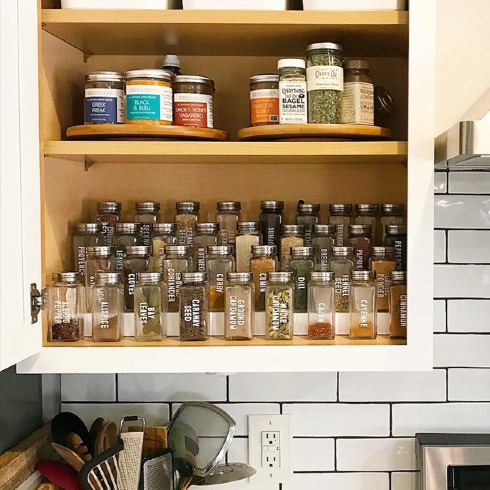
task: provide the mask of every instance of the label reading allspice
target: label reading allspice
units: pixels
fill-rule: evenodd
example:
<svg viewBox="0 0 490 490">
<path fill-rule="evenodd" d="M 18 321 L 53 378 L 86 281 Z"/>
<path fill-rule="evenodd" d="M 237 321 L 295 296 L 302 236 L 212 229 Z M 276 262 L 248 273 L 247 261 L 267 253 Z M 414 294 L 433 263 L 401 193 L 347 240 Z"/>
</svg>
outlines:
<svg viewBox="0 0 490 490">
<path fill-rule="evenodd" d="M 308 123 L 307 112 L 307 86 L 306 82 L 298 81 L 280 81 L 279 86 L 280 99 L 279 104 L 279 120 L 280 124 Z"/>
</svg>

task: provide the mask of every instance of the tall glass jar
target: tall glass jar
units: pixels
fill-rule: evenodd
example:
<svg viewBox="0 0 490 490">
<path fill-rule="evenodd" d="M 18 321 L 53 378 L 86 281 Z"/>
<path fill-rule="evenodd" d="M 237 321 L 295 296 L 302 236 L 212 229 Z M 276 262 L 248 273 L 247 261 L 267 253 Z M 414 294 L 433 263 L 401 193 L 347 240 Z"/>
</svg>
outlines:
<svg viewBox="0 0 490 490">
<path fill-rule="evenodd" d="M 354 340 L 357 339 L 375 339 L 377 335 L 377 318 L 375 273 L 371 271 L 353 271 L 351 275 L 350 321 L 350 329 L 349 338 Z"/>
<path fill-rule="evenodd" d="M 281 230 L 280 263 L 280 267 L 281 271 L 290 271 L 291 249 L 295 247 L 302 247 L 305 245 L 304 228 L 302 225 L 284 225 Z"/>
<path fill-rule="evenodd" d="M 135 213 L 134 218 L 135 222 L 141 224 L 140 232 L 142 237 L 142 246 L 152 246 L 152 227 L 158 220 L 158 214 L 160 210 L 160 202 L 139 202 L 135 204 Z"/>
<path fill-rule="evenodd" d="M 188 246 L 193 246 L 196 227 L 199 217 L 200 203 L 192 201 L 176 202 L 176 217 L 175 219 L 177 227 L 177 239 L 179 245 Z"/>
<path fill-rule="evenodd" d="M 305 246 L 312 246 L 312 238 L 314 224 L 315 225 L 319 223 L 320 204 L 311 204 L 299 203 L 297 207 L 297 211 L 296 224 L 304 227 Z"/>
<path fill-rule="evenodd" d="M 148 271 L 149 261 L 151 251 L 150 247 L 142 246 L 130 246 L 126 248 L 126 253 L 123 263 L 124 283 L 125 311 L 134 311 L 134 292 L 137 280 L 137 274 Z"/>
<path fill-rule="evenodd" d="M 265 311 L 265 294 L 267 283 L 267 274 L 270 272 L 277 271 L 278 264 L 277 263 L 276 246 L 258 245 L 256 246 L 252 246 L 251 269 L 255 287 L 255 307 L 256 311 Z"/>
<path fill-rule="evenodd" d="M 211 312 L 224 312 L 225 290 L 227 283 L 227 273 L 235 271 L 235 266 L 233 254 L 233 248 L 230 244 L 225 246 L 209 246 L 207 250 L 207 271 L 210 291 L 209 292 L 209 304 Z"/>
<path fill-rule="evenodd" d="M 161 255 L 161 251 L 168 245 L 177 245 L 176 228 L 176 223 L 156 223 L 153 225 L 152 236 L 152 265 L 151 269 L 155 272 L 160 271 L 160 266 L 159 262 Z"/>
<path fill-rule="evenodd" d="M 109 201 L 107 202 L 97 202 L 97 214 L 96 221 L 101 224 L 104 237 L 104 246 L 113 246 L 113 238 L 115 230 L 115 226 L 119 221 L 122 208 L 121 202 Z"/>
<path fill-rule="evenodd" d="M 357 271 L 369 270 L 369 260 L 371 255 L 372 241 L 372 230 L 371 225 L 349 225 L 348 229 L 349 231 L 349 236 L 348 245 L 354 248 L 355 260 L 356 260 L 355 267 Z"/>
<path fill-rule="evenodd" d="M 350 284 L 351 272 L 355 269 L 354 249 L 351 247 L 334 247 L 332 253 L 332 257 L 330 261 L 330 269 L 335 273 L 335 304 L 337 313 L 349 313 Z"/>
<path fill-rule="evenodd" d="M 193 265 L 197 272 L 206 272 L 206 265 L 207 251 L 209 246 L 217 245 L 218 241 L 218 233 L 219 227 L 218 223 L 210 222 L 205 223 L 197 223 L 196 228 L 196 234 L 194 238 L 193 256 Z"/>
<path fill-rule="evenodd" d="M 166 316 L 167 310 L 167 293 L 162 273 L 148 272 L 142 272 L 137 274 L 137 282 L 134 291 L 134 315 L 135 341 L 160 341 L 167 337 L 167 332 Z"/>
<path fill-rule="evenodd" d="M 280 251 L 280 234 L 283 221 L 284 201 L 261 201 L 261 212 L 259 218 L 261 225 L 262 244 L 272 246 L 272 245 L 276 246 L 278 251 Z"/>
<path fill-rule="evenodd" d="M 306 75 L 306 65 L 304 59 L 280 59 L 277 66 L 280 74 L 279 89 L 280 98 L 279 109 L 279 124 L 308 124 L 307 90 Z"/>
<path fill-rule="evenodd" d="M 335 274 L 332 272 L 312 272 L 310 278 L 308 285 L 308 331 L 307 338 L 313 340 L 333 340 L 335 336 Z"/>
<path fill-rule="evenodd" d="M 396 267 L 396 271 L 406 271 L 407 267 L 407 227 L 404 225 L 387 225 L 386 230 L 385 245 L 394 248 Z"/>
<path fill-rule="evenodd" d="M 390 275 L 389 309 L 390 313 L 390 338 L 407 338 L 407 275 L 405 271 L 392 271 Z"/>
<path fill-rule="evenodd" d="M 249 340 L 253 338 L 254 334 L 255 310 L 255 289 L 252 273 L 237 273 L 229 272 L 227 275 L 227 283 L 225 297 L 225 305 L 224 334 L 226 340 Z"/>
<path fill-rule="evenodd" d="M 92 337 L 94 342 L 116 342 L 121 341 L 124 323 L 124 298 L 122 276 L 120 273 L 97 273 L 95 285 L 92 291 Z"/>
<path fill-rule="evenodd" d="M 396 263 L 394 257 L 394 247 L 374 247 L 370 261 L 370 270 L 376 273 L 377 306 L 377 312 L 387 312 L 389 309 L 389 279 L 390 273 L 396 269 Z"/>
<path fill-rule="evenodd" d="M 238 222 L 238 232 L 235 245 L 236 267 L 236 271 L 240 273 L 246 272 L 250 272 L 250 268 L 251 250 L 252 246 L 259 245 L 260 239 L 260 222 Z"/>
<path fill-rule="evenodd" d="M 314 253 L 312 247 L 293 247 L 291 250 L 292 255 L 290 265 L 290 270 L 292 273 L 294 289 L 294 311 L 298 313 L 307 313 L 307 288 L 311 273 L 314 269 Z"/>
<path fill-rule="evenodd" d="M 313 229 L 312 244 L 314 250 L 315 260 L 315 271 L 329 271 L 329 263 L 332 253 L 333 248 L 335 245 L 335 235 L 336 229 L 334 225 L 314 225 Z"/>
<path fill-rule="evenodd" d="M 369 73 L 370 69 L 369 61 L 357 59 L 347 61 L 345 65 L 345 71 L 344 90 L 342 98 L 342 124 L 351 124 L 374 125 L 374 84 L 373 79 Z"/>
<path fill-rule="evenodd" d="M 308 99 L 308 116 L 309 123 L 326 124 L 340 124 L 342 121 L 342 114 L 341 101 L 344 88 L 343 57 L 343 47 L 339 44 L 326 42 L 307 45 L 307 77 Z"/>
<path fill-rule="evenodd" d="M 84 283 L 85 279 L 86 248 L 90 246 L 99 246 L 104 245 L 104 237 L 102 233 L 101 225 L 98 223 L 79 223 L 73 236 L 73 244 L 75 269 L 79 274 L 79 278 L 80 282 Z"/>
<path fill-rule="evenodd" d="M 403 204 L 381 204 L 381 217 L 382 235 L 380 240 L 381 244 L 385 244 L 386 230 L 386 226 L 391 225 L 405 225 L 404 213 L 405 215 L 405 208 Z"/>
<path fill-rule="evenodd" d="M 168 312 L 179 312 L 179 304 L 180 290 L 182 283 L 182 274 L 191 271 L 191 258 L 190 256 L 191 248 L 187 246 L 178 246 L 166 246 L 164 250 L 165 251 L 165 255 L 162 261 L 164 280 L 167 286 L 168 296 Z"/>
<path fill-rule="evenodd" d="M 237 227 L 240 217 L 241 203 L 237 201 L 224 201 L 217 203 L 217 211 L 216 220 L 219 226 L 218 244 L 223 245 L 230 245 L 234 246 L 237 232 Z"/>
<path fill-rule="evenodd" d="M 371 225 L 372 229 L 372 245 L 378 245 L 378 238 L 380 231 L 380 221 L 378 220 L 379 208 L 378 204 L 357 204 L 355 207 L 355 213 L 354 224 L 359 225 Z"/>
<path fill-rule="evenodd" d="M 268 277 L 266 291 L 266 340 L 291 340 L 293 336 L 294 321 L 293 304 L 294 297 L 292 276 L 292 272 L 269 272 Z"/>
<path fill-rule="evenodd" d="M 83 287 L 80 281 L 78 272 L 52 273 L 52 284 L 48 289 L 48 317 L 49 341 L 60 342 L 72 342 L 77 341 L 83 336 L 83 332 L 84 320 L 83 322 L 84 300 Z"/>
<path fill-rule="evenodd" d="M 341 247 L 347 245 L 348 241 L 348 228 L 351 222 L 352 209 L 352 205 L 348 204 L 331 204 L 329 207 L 330 218 L 329 219 L 329 224 L 335 225 L 336 229 L 336 246 Z"/>
<path fill-rule="evenodd" d="M 202 341 L 209 338 L 209 290 L 206 272 L 195 272 L 193 273 L 184 273 L 180 294 L 180 341 Z"/>
<path fill-rule="evenodd" d="M 85 276 L 86 298 L 87 306 L 86 304 L 87 311 L 91 312 L 92 298 L 91 289 L 95 286 L 96 280 L 96 273 L 103 272 L 109 273 L 110 272 L 116 272 L 116 261 L 113 247 L 101 246 L 96 246 L 94 247 L 87 247 L 86 272 Z"/>
<path fill-rule="evenodd" d="M 138 223 L 117 223 L 113 240 L 116 259 L 116 271 L 123 273 L 123 262 L 127 247 L 142 245 L 141 225 Z"/>
</svg>

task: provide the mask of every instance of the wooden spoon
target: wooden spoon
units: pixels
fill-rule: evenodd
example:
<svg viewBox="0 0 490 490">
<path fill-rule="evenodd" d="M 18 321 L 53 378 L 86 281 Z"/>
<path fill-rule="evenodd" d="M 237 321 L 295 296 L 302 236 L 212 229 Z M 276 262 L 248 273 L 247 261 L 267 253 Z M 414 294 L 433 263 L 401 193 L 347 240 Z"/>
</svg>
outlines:
<svg viewBox="0 0 490 490">
<path fill-rule="evenodd" d="M 59 455 L 73 468 L 74 468 L 78 473 L 85 463 L 81 457 L 74 452 L 66 447 L 59 444 L 52 442 L 52 446 Z"/>
<path fill-rule="evenodd" d="M 117 425 L 113 422 L 106 422 L 102 427 L 96 437 L 94 445 L 94 455 L 98 455 L 110 448 L 116 444 L 118 439 L 118 430 Z"/>
<path fill-rule="evenodd" d="M 92 457 L 87 446 L 84 443 L 82 439 L 78 434 L 73 432 L 68 435 L 67 440 L 67 447 L 74 452 L 83 459 L 84 462 L 90 461 Z"/>
</svg>

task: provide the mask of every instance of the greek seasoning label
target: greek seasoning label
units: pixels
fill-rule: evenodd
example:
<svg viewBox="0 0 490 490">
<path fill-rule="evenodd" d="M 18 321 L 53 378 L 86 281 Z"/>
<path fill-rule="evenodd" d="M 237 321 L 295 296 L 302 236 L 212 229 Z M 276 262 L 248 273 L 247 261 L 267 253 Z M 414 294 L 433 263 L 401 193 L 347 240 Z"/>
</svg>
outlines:
<svg viewBox="0 0 490 490">
<path fill-rule="evenodd" d="M 172 87 L 153 85 L 126 85 L 126 120 L 157 120 L 171 122 L 173 121 L 173 106 Z"/>
<path fill-rule="evenodd" d="M 175 125 L 208 128 L 213 128 L 213 98 L 211 95 L 201 94 L 174 94 L 174 121 Z"/>
<path fill-rule="evenodd" d="M 315 66 L 307 68 L 307 81 L 308 91 L 319 90 L 330 90 L 343 91 L 344 89 L 343 78 L 344 80 L 343 68 L 336 66 Z"/>
<path fill-rule="evenodd" d="M 279 83 L 280 100 L 279 111 L 279 120 L 280 124 L 304 123 L 308 123 L 307 114 L 307 91 L 306 82 L 299 82 L 285 81 Z"/>
<path fill-rule="evenodd" d="M 123 91 L 118 89 L 109 89 L 91 88 L 85 90 L 85 123 L 124 123 L 124 100 Z"/>
<path fill-rule="evenodd" d="M 264 89 L 262 90 L 255 90 L 250 92 L 251 123 L 253 125 L 268 123 L 279 123 L 279 89 Z"/>
<path fill-rule="evenodd" d="M 372 84 L 356 82 L 354 83 L 346 83 L 344 86 L 344 92 L 342 98 L 342 123 L 347 124 L 357 124 L 374 125 L 374 88 Z"/>
</svg>

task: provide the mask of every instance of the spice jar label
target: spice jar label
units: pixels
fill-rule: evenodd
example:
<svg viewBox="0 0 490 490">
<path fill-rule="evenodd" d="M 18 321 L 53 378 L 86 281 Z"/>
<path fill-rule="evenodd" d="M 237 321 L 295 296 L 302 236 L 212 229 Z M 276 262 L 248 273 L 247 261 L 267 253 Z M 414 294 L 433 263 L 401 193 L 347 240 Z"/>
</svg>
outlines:
<svg viewBox="0 0 490 490">
<path fill-rule="evenodd" d="M 279 83 L 280 99 L 280 107 L 279 105 L 280 115 L 279 120 L 280 124 L 297 123 L 308 123 L 307 112 L 307 93 L 306 82 L 296 81 L 284 81 Z"/>
<path fill-rule="evenodd" d="M 374 91 L 373 84 L 360 82 L 349 82 L 344 85 L 344 90 L 341 107 L 342 107 L 342 124 L 359 124 L 374 125 Z"/>
<path fill-rule="evenodd" d="M 174 95 L 174 109 L 175 125 L 208 128 L 213 128 L 213 96 L 204 94 L 192 94 L 180 93 Z"/>
<path fill-rule="evenodd" d="M 126 120 L 157 120 L 171 122 L 173 121 L 173 93 L 171 87 L 152 85 L 126 85 Z"/>
<path fill-rule="evenodd" d="M 250 92 L 251 122 L 252 125 L 263 124 L 277 124 L 279 121 L 279 89 L 264 89 L 262 90 L 254 90 Z"/>
<path fill-rule="evenodd" d="M 99 88 L 89 88 L 85 90 L 85 123 L 124 123 L 124 100 L 123 91 L 119 89 Z"/>
<path fill-rule="evenodd" d="M 312 66 L 307 68 L 307 79 L 308 91 L 319 90 L 329 90 L 344 91 L 344 71 L 342 67 L 336 66 Z"/>
</svg>

